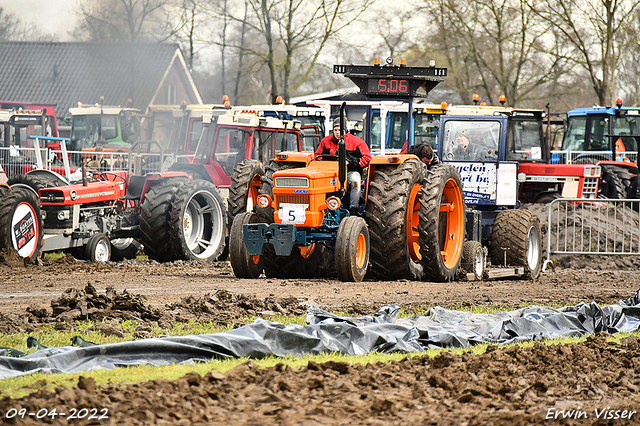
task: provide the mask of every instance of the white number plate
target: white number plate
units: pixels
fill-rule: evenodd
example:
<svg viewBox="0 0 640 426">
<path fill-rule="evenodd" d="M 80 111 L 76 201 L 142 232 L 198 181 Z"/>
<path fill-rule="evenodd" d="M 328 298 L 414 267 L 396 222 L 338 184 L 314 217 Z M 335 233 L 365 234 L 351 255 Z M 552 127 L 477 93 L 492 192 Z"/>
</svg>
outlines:
<svg viewBox="0 0 640 426">
<path fill-rule="evenodd" d="M 279 216 L 283 224 L 303 224 L 306 220 L 306 215 L 305 211 L 308 207 L 308 204 L 288 204 L 284 203 L 280 205 Z"/>
</svg>

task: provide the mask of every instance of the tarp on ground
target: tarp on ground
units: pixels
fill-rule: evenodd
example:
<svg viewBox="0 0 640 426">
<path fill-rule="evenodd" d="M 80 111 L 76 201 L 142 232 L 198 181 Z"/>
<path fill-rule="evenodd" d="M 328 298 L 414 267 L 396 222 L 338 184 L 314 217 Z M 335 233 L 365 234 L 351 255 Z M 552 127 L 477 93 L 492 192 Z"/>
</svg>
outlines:
<svg viewBox="0 0 640 426">
<path fill-rule="evenodd" d="M 189 363 L 214 359 L 250 357 L 256 359 L 272 356 L 284 357 L 336 352 L 351 355 L 359 355 L 375 352 L 385 353 L 398 352 L 413 353 L 432 348 L 462 348 L 481 343 L 507 344 L 517 342 L 593 334 L 599 332 L 632 332 L 640 326 L 640 289 L 634 297 L 602 307 L 595 303 L 583 303 L 558 309 L 534 306 L 490 314 L 477 314 L 434 307 L 424 316 L 398 318 L 400 310 L 396 305 L 384 306 L 375 315 L 356 318 L 335 315 L 315 307 L 308 307 L 307 325 L 285 325 L 260 319 L 251 324 L 229 331 L 211 334 L 156 338 L 84 347 L 69 346 L 43 349 L 21 357 L 6 356 L 11 353 L 8 349 L 0 350 L 0 379 L 39 372 L 48 373 L 73 373 L 135 365 L 166 365 L 174 363 Z"/>
</svg>

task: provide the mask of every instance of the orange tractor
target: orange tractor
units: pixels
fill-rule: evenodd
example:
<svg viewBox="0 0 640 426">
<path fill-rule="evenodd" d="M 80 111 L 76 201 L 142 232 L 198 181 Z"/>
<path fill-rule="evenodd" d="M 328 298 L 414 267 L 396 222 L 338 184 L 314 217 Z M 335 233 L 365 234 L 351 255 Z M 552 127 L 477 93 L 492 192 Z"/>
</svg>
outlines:
<svg viewBox="0 0 640 426">
<path fill-rule="evenodd" d="M 454 166 L 444 164 L 429 170 L 415 155 L 386 155 L 374 156 L 364 174 L 362 207 L 356 214 L 348 210 L 349 196 L 346 185 L 346 152 L 343 137 L 336 156 L 281 152 L 269 166 L 274 173 L 264 175 L 260 186 L 252 185 L 253 197 L 257 202 L 254 211 L 236 215 L 230 231 L 230 260 L 235 275 L 240 278 L 257 278 L 263 271 L 267 277 L 285 278 L 336 275 L 341 281 L 362 281 L 368 271 L 382 279 L 414 278 L 444 281 L 455 279 L 462 257 L 465 233 L 465 212 L 460 175 Z M 361 67 L 377 79 L 380 71 L 386 76 L 399 74 L 401 82 L 394 83 L 415 93 L 415 82 L 425 95 L 440 81 L 432 77 L 446 75 L 446 69 L 432 67 L 415 69 L 406 67 Z M 344 120 L 344 105 L 341 111 L 341 127 Z"/>
</svg>

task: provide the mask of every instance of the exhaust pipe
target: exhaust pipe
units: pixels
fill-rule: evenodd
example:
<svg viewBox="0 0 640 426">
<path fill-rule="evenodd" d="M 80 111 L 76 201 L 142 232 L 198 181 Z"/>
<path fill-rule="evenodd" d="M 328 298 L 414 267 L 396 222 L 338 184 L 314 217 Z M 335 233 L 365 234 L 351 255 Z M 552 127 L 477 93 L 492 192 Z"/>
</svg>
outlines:
<svg viewBox="0 0 640 426">
<path fill-rule="evenodd" d="M 344 139 L 344 126 L 346 118 L 345 115 L 346 102 L 343 102 L 340 108 L 340 138 L 338 146 L 338 154 L 339 178 L 341 191 L 344 193 L 346 189 L 346 147 Z"/>
</svg>

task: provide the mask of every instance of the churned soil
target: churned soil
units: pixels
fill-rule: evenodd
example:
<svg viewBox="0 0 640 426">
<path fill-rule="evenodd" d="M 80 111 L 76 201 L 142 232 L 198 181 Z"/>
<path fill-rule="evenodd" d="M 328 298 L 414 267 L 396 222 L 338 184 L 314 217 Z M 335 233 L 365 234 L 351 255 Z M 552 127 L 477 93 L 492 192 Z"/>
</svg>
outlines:
<svg viewBox="0 0 640 426">
<path fill-rule="evenodd" d="M 52 393 L 41 390 L 22 399 L 0 399 L 0 423 L 35 424 L 50 422 L 51 418 L 5 419 L 7 410 L 25 408 L 33 413 L 43 408 L 67 412 L 72 408 L 107 409 L 108 419 L 97 420 L 56 418 L 54 424 L 231 424 L 235 425 L 392 424 L 640 424 L 637 412 L 629 419 L 624 410 L 640 411 L 640 347 L 635 337 L 626 338 L 621 344 L 607 343 L 603 334 L 582 343 L 556 346 L 493 348 L 481 355 L 443 353 L 435 358 L 419 356 L 388 364 L 350 365 L 343 363 L 315 364 L 297 370 L 281 366 L 261 369 L 248 362 L 227 373 L 209 373 L 203 377 L 193 373 L 173 382 L 162 380 L 132 385 L 96 386 L 92 379 L 81 378 L 76 388 L 61 388 Z M 94 264 L 65 257 L 39 265 L 25 265 L 9 257 L 0 259 L 0 333 L 30 332 L 50 323 L 60 330 L 73 329 L 73 320 L 87 318 L 114 326 L 124 318 L 137 321 L 143 339 L 145 327 L 154 322 L 163 327 L 189 320 L 241 325 L 246 316 L 301 315 L 310 303 L 332 312 L 344 312 L 354 315 L 371 314 L 384 305 L 395 303 L 415 315 L 434 305 L 457 308 L 478 305 L 514 307 L 536 304 L 559 306 L 585 301 L 607 304 L 631 297 L 640 287 L 640 262 L 637 258 L 565 257 L 537 280 L 464 281 L 445 283 L 408 281 L 347 283 L 326 279 L 275 279 L 239 280 L 234 277 L 228 262 L 209 263 L 183 262 L 160 264 L 150 261 Z"/>
<path fill-rule="evenodd" d="M 490 348 L 482 355 L 442 353 L 434 358 L 419 356 L 394 362 L 364 365 L 339 362 L 311 363 L 299 370 L 280 365 L 259 369 L 249 361 L 224 374 L 212 371 L 203 377 L 195 372 L 174 381 L 157 380 L 139 384 L 97 386 L 92 378 L 79 377 L 78 387 L 60 387 L 55 392 L 39 391 L 25 398 L 0 400 L 0 412 L 25 409 L 27 413 L 36 413 L 44 407 L 67 413 L 84 408 L 96 416 L 109 416 L 101 420 L 70 420 L 58 417 L 55 424 L 193 425 L 200 424 L 258 425 L 267 424 L 292 425 L 450 425 L 593 424 L 638 424 L 640 405 L 640 347 L 635 336 L 624 339 L 620 344 L 607 342 L 605 334 L 588 337 L 585 343 L 550 346 L 539 343 L 532 347 Z M 35 425 L 45 422 L 27 416 L 23 419 L 2 419 L 9 424 Z"/>
</svg>

